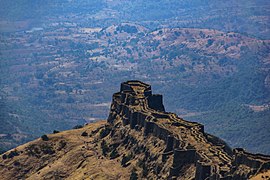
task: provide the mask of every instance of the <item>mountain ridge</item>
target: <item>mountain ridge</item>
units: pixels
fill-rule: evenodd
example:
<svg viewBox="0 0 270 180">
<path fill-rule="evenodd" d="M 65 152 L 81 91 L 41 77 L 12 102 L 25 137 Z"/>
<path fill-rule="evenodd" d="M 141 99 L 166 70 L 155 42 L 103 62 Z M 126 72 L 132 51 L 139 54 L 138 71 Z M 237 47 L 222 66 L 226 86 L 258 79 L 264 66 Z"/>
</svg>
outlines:
<svg viewBox="0 0 270 180">
<path fill-rule="evenodd" d="M 20 178 L 24 178 L 33 179 L 37 178 L 46 179 L 50 178 L 81 179 L 102 179 L 106 178 L 113 179 L 123 179 L 132 178 L 147 179 L 151 178 L 166 179 L 190 179 L 203 180 L 208 178 L 217 179 L 247 179 L 261 177 L 269 175 L 270 171 L 270 156 L 247 153 L 242 148 L 231 149 L 225 142 L 214 136 L 208 134 L 204 132 L 204 126 L 195 122 L 186 121 L 175 114 L 166 112 L 162 102 L 162 95 L 152 94 L 151 86 L 139 81 L 128 81 L 121 84 L 120 92 L 114 94 L 112 101 L 110 113 L 106 123 L 102 121 L 92 124 L 87 125 L 78 129 L 43 136 L 39 139 L 21 146 L 2 155 L 0 162 L 2 168 L 2 172 L 7 179 Z"/>
</svg>

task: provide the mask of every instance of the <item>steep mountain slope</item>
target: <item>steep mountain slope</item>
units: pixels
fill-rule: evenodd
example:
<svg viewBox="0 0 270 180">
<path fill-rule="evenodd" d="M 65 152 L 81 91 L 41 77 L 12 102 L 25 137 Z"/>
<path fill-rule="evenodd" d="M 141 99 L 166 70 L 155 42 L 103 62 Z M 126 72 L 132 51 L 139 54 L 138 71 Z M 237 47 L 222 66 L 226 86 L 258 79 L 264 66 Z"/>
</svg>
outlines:
<svg viewBox="0 0 270 180">
<path fill-rule="evenodd" d="M 110 114 L 106 123 L 103 121 L 87 125 L 79 129 L 73 130 L 42 136 L 41 138 L 16 148 L 2 155 L 0 162 L 0 171 L 4 179 L 108 179 L 181 179 L 185 180 L 189 179 L 202 180 L 210 178 L 217 179 L 247 179 L 267 177 L 270 172 L 270 157 L 259 154 L 250 154 L 239 148 L 232 150 L 225 142 L 218 138 L 204 132 L 204 126 L 198 123 L 186 121 L 176 116 L 176 114 L 165 112 L 162 102 L 162 95 L 152 94 L 151 86 L 139 81 L 129 81 L 121 84 L 120 92 L 114 94 L 111 106 Z"/>
</svg>

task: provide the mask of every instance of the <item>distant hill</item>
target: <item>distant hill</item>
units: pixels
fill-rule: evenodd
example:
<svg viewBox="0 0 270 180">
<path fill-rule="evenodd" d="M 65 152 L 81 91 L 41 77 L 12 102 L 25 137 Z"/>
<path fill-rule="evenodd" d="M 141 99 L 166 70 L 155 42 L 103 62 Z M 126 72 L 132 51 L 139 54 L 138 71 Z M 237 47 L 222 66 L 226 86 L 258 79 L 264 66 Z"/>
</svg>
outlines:
<svg viewBox="0 0 270 180">
<path fill-rule="evenodd" d="M 2 20 L 25 21 L 23 20 L 31 21 L 35 24 L 41 24 L 49 20 L 55 19 L 57 21 L 62 21 L 58 18 L 65 18 L 69 17 L 68 20 L 83 25 L 103 27 L 124 22 L 134 22 L 139 23 L 153 30 L 158 28 L 169 27 L 203 28 L 208 29 L 215 29 L 227 32 L 238 32 L 264 39 L 269 39 L 269 15 L 268 11 L 270 4 L 268 0 L 243 0 L 235 1 L 231 0 L 227 1 L 213 1 L 195 0 L 191 1 L 185 0 L 168 0 L 160 1 L 150 0 L 146 1 L 140 0 L 128 0 L 124 1 L 120 0 L 111 1 L 99 0 L 81 0 L 81 2 L 65 0 L 46 0 L 42 1 L 34 0 L 15 0 L 11 2 L 7 0 L 0 0 L 1 5 L 0 16 Z"/>
</svg>

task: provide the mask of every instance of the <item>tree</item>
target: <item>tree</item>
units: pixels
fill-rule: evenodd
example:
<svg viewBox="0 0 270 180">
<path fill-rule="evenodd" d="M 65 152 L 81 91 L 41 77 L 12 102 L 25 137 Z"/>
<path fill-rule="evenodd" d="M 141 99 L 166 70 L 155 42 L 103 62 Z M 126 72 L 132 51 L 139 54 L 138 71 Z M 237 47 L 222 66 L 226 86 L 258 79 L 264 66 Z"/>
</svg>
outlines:
<svg viewBox="0 0 270 180">
<path fill-rule="evenodd" d="M 49 139 L 47 135 L 42 135 L 41 138 L 43 141 L 48 141 Z"/>
<path fill-rule="evenodd" d="M 138 180 L 138 174 L 137 174 L 135 169 L 132 169 L 131 175 L 130 176 L 130 180 Z"/>
</svg>

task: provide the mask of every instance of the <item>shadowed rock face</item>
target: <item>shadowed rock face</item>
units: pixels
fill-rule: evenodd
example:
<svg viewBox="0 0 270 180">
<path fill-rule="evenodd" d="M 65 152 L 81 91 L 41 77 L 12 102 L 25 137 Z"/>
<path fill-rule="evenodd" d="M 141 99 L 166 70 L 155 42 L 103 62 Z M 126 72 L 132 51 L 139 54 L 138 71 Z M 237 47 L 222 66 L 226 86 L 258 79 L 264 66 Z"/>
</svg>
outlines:
<svg viewBox="0 0 270 180">
<path fill-rule="evenodd" d="M 211 179 L 247 179 L 260 173 L 270 169 L 270 157 L 259 154 L 250 154 L 239 148 L 233 150 L 224 142 L 218 138 L 204 132 L 204 126 L 195 122 L 190 122 L 178 117 L 177 114 L 166 112 L 162 102 L 162 95 L 156 95 L 152 94 L 151 86 L 139 81 L 128 81 L 121 84 L 120 92 L 114 94 L 112 101 L 110 114 L 107 121 L 112 125 L 118 124 L 119 122 L 123 125 L 142 132 L 143 136 L 153 136 L 158 138 L 166 143 L 162 157 L 162 162 L 166 163 L 167 159 L 172 159 L 170 171 L 167 178 L 173 178 L 181 177 L 183 173 L 188 165 L 194 165 L 195 169 L 194 177 L 196 180 Z"/>
</svg>

